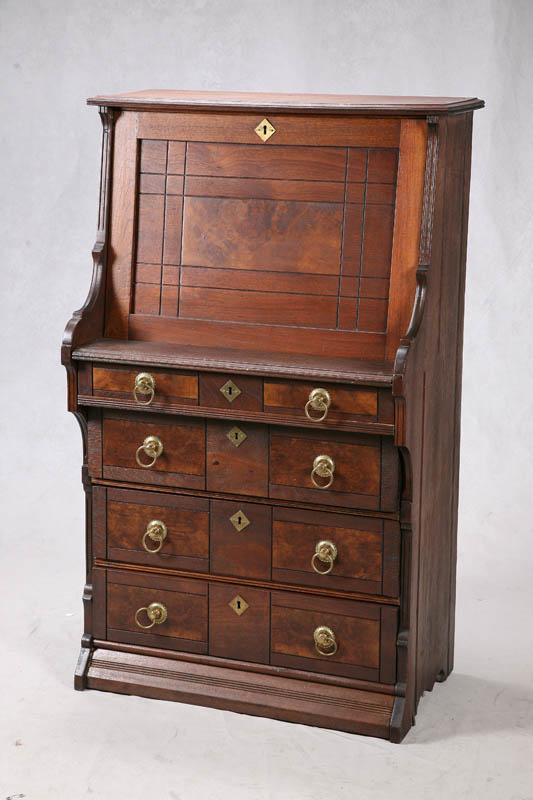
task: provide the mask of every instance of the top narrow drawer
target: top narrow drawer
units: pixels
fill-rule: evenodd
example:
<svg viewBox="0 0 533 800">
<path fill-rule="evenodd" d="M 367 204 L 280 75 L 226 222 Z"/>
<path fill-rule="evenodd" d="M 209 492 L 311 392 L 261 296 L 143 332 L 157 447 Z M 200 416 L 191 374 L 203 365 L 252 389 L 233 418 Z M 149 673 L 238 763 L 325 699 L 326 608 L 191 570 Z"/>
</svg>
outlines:
<svg viewBox="0 0 533 800">
<path fill-rule="evenodd" d="M 311 427 L 353 430 L 369 427 L 379 434 L 392 434 L 394 419 L 393 401 L 390 390 L 373 387 L 286 379 L 279 379 L 229 373 L 202 373 L 154 368 L 150 366 L 130 366 L 82 362 L 79 366 L 78 389 L 80 403 L 86 405 L 170 412 L 218 417 L 230 415 L 235 418 L 257 422 L 272 422 Z"/>
</svg>

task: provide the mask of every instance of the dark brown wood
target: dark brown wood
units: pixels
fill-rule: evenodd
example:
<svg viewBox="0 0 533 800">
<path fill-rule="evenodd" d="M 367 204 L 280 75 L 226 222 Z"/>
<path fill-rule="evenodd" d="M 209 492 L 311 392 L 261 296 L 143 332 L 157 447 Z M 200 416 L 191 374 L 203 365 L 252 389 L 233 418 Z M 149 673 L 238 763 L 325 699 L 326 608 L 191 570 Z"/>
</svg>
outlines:
<svg viewBox="0 0 533 800">
<path fill-rule="evenodd" d="M 205 499 L 156 493 L 138 492 L 119 489 L 107 489 L 107 509 L 102 537 L 107 539 L 107 552 L 99 556 L 114 561 L 162 566 L 207 573 L 209 565 L 209 502 Z M 167 529 L 167 534 L 158 553 L 148 553 L 143 545 L 143 539 L 148 525 L 153 519 L 163 522 Z M 146 543 L 150 550 L 156 549 L 157 543 L 147 538 Z"/>
<path fill-rule="evenodd" d="M 102 95 L 89 98 L 87 104 L 114 106 L 122 108 L 135 107 L 173 109 L 199 108 L 221 110 L 228 110 L 253 108 L 262 111 L 277 109 L 288 110 L 292 113 L 333 113 L 362 114 L 422 115 L 457 112 L 476 109 L 484 107 L 484 102 L 476 98 L 452 97 L 406 96 L 326 94 L 267 93 L 173 90 L 145 90 L 112 95 Z"/>
<path fill-rule="evenodd" d="M 267 591 L 231 584 L 227 585 L 211 584 L 209 588 L 209 653 L 215 656 L 252 662 L 269 663 L 270 628 L 270 597 Z M 238 613 L 229 605 L 233 600 Z"/>
<path fill-rule="evenodd" d="M 251 495 L 268 496 L 268 429 L 263 426 L 246 423 L 237 425 L 229 417 L 227 422 L 207 421 L 207 463 L 206 488 L 210 491 L 218 491 Z M 247 437 L 239 444 L 241 432 Z"/>
<path fill-rule="evenodd" d="M 271 575 L 271 537 L 272 511 L 270 507 L 236 501 L 211 500 L 210 541 L 210 572 L 226 575 L 270 580 Z M 232 517 L 236 521 L 237 527 L 232 522 Z"/>
<path fill-rule="evenodd" d="M 102 425 L 103 437 L 103 476 L 113 479 L 181 486 L 199 489 L 205 488 L 205 423 L 200 420 L 183 418 L 177 421 L 170 418 L 156 415 L 148 416 L 139 415 L 131 416 L 109 411 L 105 414 Z M 147 436 L 157 436 L 163 444 L 163 452 L 150 469 L 145 469 L 138 466 L 136 459 L 136 452 Z M 144 463 L 150 463 L 149 457 L 143 455 Z"/>
<path fill-rule="evenodd" d="M 83 482 L 86 495 L 86 576 L 83 594 L 84 628 L 74 685 L 189 702 L 401 740 L 412 725 L 420 696 L 452 671 L 453 657 L 462 331 L 472 110 L 484 104 L 475 98 L 415 98 L 155 92 L 92 99 L 102 107 L 103 135 L 100 205 L 92 284 L 88 299 L 67 326 L 61 354 L 68 374 L 68 406 L 80 422 L 84 448 Z M 160 437 L 164 451 L 148 470 L 136 464 L 135 453 L 148 434 Z M 308 420 L 304 409 L 314 388 L 326 388 L 332 399 L 325 420 Z M 314 488 L 311 470 L 318 455 L 328 455 L 336 461 L 332 487 Z M 144 630 L 135 621 L 135 612 L 155 601 L 166 605 L 166 622 Z M 132 394 L 137 373 L 148 372 L 155 378 L 155 394 L 146 408 Z M 333 629 L 339 649 L 329 657 L 316 651 L 313 631 L 322 624 Z M 145 533 L 152 520 L 161 520 L 168 532 L 158 553 L 147 553 Z M 315 552 L 324 539 L 338 551 L 328 574 L 318 574 Z M 275 131 L 264 144 L 255 130 L 265 115 Z M 219 390 L 229 382 L 229 398 Z"/>
</svg>

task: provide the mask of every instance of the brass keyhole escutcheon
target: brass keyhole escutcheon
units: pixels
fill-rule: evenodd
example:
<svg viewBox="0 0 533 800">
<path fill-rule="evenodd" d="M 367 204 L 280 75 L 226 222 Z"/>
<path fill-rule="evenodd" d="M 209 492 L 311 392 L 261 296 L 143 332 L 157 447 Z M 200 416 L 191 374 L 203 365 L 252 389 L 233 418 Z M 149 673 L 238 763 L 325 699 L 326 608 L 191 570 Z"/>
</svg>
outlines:
<svg viewBox="0 0 533 800">
<path fill-rule="evenodd" d="M 255 127 L 255 132 L 262 141 L 265 142 L 277 131 L 267 118 L 265 118 Z"/>
<path fill-rule="evenodd" d="M 238 386 L 231 380 L 228 380 L 219 390 L 229 403 L 231 403 L 242 393 Z"/>
<path fill-rule="evenodd" d="M 246 516 L 242 510 L 239 510 L 230 517 L 229 519 L 236 531 L 241 532 L 250 525 L 250 520 Z"/>
<path fill-rule="evenodd" d="M 247 436 L 239 427 L 235 426 L 226 434 L 230 442 L 237 448 L 246 440 Z"/>
<path fill-rule="evenodd" d="M 239 617 L 249 608 L 249 604 L 239 595 L 236 595 L 228 604 Z"/>
<path fill-rule="evenodd" d="M 146 437 L 141 445 L 137 449 L 135 456 L 138 465 L 143 468 L 148 469 L 153 467 L 159 457 L 163 452 L 163 444 L 159 437 L 152 435 Z M 141 460 L 141 454 L 143 454 L 150 459 L 148 462 Z"/>
<path fill-rule="evenodd" d="M 133 395 L 136 402 L 141 405 L 150 405 L 155 397 L 155 378 L 149 373 L 140 373 L 136 375 L 133 391 Z"/>
</svg>

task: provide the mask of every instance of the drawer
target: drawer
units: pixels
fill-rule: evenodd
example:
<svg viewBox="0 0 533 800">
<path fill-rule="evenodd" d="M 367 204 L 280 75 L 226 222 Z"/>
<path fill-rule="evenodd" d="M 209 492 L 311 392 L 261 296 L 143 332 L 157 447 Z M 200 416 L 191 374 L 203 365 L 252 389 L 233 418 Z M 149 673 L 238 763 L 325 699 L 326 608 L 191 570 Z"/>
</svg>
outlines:
<svg viewBox="0 0 533 800">
<path fill-rule="evenodd" d="M 149 367 L 83 365 L 84 373 L 80 364 L 79 385 L 80 394 L 89 394 L 95 397 L 117 402 L 132 401 L 140 407 L 147 406 L 156 409 L 164 409 L 176 405 L 184 405 L 197 406 L 199 397 L 198 375 L 194 372 L 172 371 Z M 87 376 L 87 370 L 92 370 L 92 374 Z"/>
<path fill-rule="evenodd" d="M 222 500 L 211 500 L 210 545 L 210 571 L 215 574 L 270 580 L 271 575 L 271 529 L 272 509 L 268 506 L 255 503 L 246 503 Z"/>
<path fill-rule="evenodd" d="M 231 412 L 248 411 L 258 412 L 263 410 L 263 380 L 259 378 L 230 374 L 200 374 L 200 406 L 208 408 L 226 409 Z"/>
<path fill-rule="evenodd" d="M 312 384 L 300 381 L 275 380 L 265 379 L 264 386 L 264 412 L 298 420 L 300 424 L 312 426 L 320 424 L 326 426 L 345 425 L 351 423 L 375 423 L 394 424 L 394 412 L 391 392 L 372 388 L 358 388 L 350 386 L 323 383 Z"/>
<path fill-rule="evenodd" d="M 268 496 L 268 426 L 229 421 L 207 421 L 207 487 L 208 491 L 233 493 L 264 497 Z"/>
<path fill-rule="evenodd" d="M 93 508 L 94 556 L 103 559 L 200 572 L 207 572 L 209 568 L 209 503 L 208 499 L 164 493 L 136 491 L 95 486 L 93 490 Z"/>
<path fill-rule="evenodd" d="M 199 653 L 208 653 L 208 601 L 207 584 L 202 581 L 181 579 L 119 570 L 109 570 L 107 575 L 103 578 L 106 582 L 106 605 L 107 639 L 114 641 Z"/>
<path fill-rule="evenodd" d="M 102 427 L 102 476 L 109 479 L 199 489 L 205 489 L 205 423 L 201 419 L 155 415 L 129 415 L 116 412 L 105 412 Z M 90 460 L 90 468 L 94 460 Z"/>
<path fill-rule="evenodd" d="M 396 679 L 396 662 L 397 608 L 339 599 L 320 598 L 281 592 L 272 592 L 271 603 L 271 664 L 322 673 L 385 683 L 394 683 Z"/>
<path fill-rule="evenodd" d="M 397 597 L 399 593 L 399 573 L 400 539 L 399 525 L 395 521 L 289 508 L 275 507 L 273 511 L 272 534 L 272 579 L 277 582 L 313 586 L 317 588 L 375 594 Z"/>
<path fill-rule="evenodd" d="M 397 452 L 391 440 L 385 437 L 340 433 L 281 429 L 272 427 L 270 438 L 270 462 L 269 495 L 272 498 L 374 510 L 397 511 L 399 488 L 399 469 Z"/>
<path fill-rule="evenodd" d="M 210 584 L 209 589 L 209 651 L 210 655 L 226 658 L 268 664 L 269 660 L 270 616 L 270 591 L 230 584 Z"/>
</svg>

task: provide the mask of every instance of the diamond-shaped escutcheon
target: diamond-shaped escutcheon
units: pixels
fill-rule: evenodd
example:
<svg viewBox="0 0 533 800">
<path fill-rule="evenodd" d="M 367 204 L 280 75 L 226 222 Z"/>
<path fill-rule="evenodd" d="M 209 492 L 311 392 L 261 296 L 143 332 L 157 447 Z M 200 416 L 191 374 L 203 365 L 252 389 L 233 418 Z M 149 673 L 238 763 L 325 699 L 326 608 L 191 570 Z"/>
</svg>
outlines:
<svg viewBox="0 0 533 800">
<path fill-rule="evenodd" d="M 237 531 L 240 532 L 242 531 L 250 525 L 250 521 L 241 509 L 232 515 L 229 519 L 232 524 Z"/>
<path fill-rule="evenodd" d="M 245 440 L 247 436 L 241 429 L 235 426 L 226 434 L 229 440 L 235 447 L 239 447 Z"/>
<path fill-rule="evenodd" d="M 233 610 L 236 614 L 240 616 L 247 610 L 249 606 L 245 600 L 239 595 L 236 595 L 228 604 Z"/>
<path fill-rule="evenodd" d="M 273 126 L 268 119 L 265 118 L 256 126 L 255 131 L 256 133 L 263 142 L 265 142 L 274 134 L 276 130 Z"/>
<path fill-rule="evenodd" d="M 230 379 L 222 386 L 219 390 L 226 399 L 227 401 L 231 403 L 242 393 L 238 386 Z"/>
</svg>

